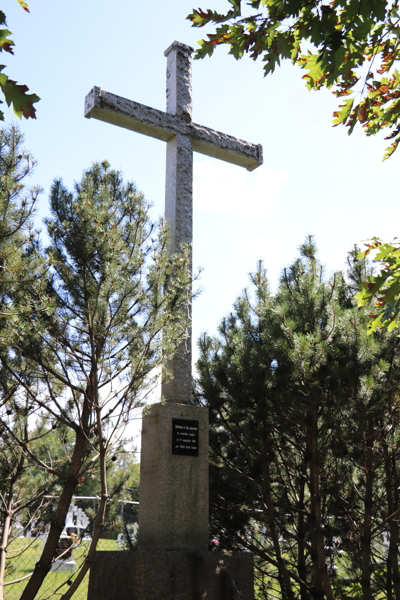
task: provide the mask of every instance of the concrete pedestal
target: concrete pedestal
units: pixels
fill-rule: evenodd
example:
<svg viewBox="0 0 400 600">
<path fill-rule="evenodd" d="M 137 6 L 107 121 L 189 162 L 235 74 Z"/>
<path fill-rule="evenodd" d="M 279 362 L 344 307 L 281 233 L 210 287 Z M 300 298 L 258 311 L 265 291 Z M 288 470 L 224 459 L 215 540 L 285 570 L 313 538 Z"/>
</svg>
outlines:
<svg viewBox="0 0 400 600">
<path fill-rule="evenodd" d="M 116 551 L 96 552 L 89 580 L 88 600 L 253 600 L 253 555 L 249 553 L 195 552 L 173 551 L 139 551 Z"/>
<path fill-rule="evenodd" d="M 176 403 L 153 404 L 143 417 L 140 471 L 140 496 L 138 550 L 180 550 L 208 552 L 208 521 L 209 503 L 208 480 L 208 408 Z M 192 423 L 197 434 L 197 444 L 192 455 L 174 454 L 173 441 L 173 423 L 178 427 L 180 422 L 186 427 Z"/>
</svg>

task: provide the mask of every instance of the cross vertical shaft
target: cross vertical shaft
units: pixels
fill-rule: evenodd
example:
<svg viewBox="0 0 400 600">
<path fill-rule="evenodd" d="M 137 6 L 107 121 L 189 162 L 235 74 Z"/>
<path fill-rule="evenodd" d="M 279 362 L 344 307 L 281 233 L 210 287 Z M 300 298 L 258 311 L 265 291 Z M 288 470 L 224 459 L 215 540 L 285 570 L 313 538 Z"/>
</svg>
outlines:
<svg viewBox="0 0 400 600">
<path fill-rule="evenodd" d="M 163 112 L 94 87 L 85 98 L 85 117 L 94 118 L 167 142 L 166 195 L 165 214 L 170 230 L 171 241 L 170 253 L 179 252 L 182 243 L 192 244 L 192 219 L 193 151 L 243 167 L 251 171 L 262 164 L 262 146 L 254 144 L 192 122 L 191 56 L 193 48 L 175 41 L 164 53 L 167 58 L 167 111 Z M 191 403 L 191 326 L 187 338 L 181 345 L 174 359 L 169 362 L 168 367 L 172 374 L 172 379 L 167 382 L 162 380 L 162 394 L 168 402 L 181 404 Z M 188 304 L 189 322 L 191 317 L 191 289 L 188 289 Z"/>
<path fill-rule="evenodd" d="M 167 598 L 227 598 L 227 573 L 221 566 L 227 558 L 220 554 L 215 561 L 212 552 L 208 579 L 198 576 L 200 564 L 208 565 L 208 408 L 191 405 L 191 328 L 186 339 L 169 365 L 173 378 L 167 383 L 162 381 L 162 394 L 169 402 L 153 404 L 143 418 L 140 478 L 140 529 L 138 544 L 138 567 L 136 575 L 144 581 L 145 594 L 135 595 L 140 600 Z M 98 119 L 111 124 L 167 142 L 166 197 L 165 215 L 169 225 L 171 238 L 170 253 L 180 252 L 182 243 L 192 244 L 193 230 L 192 223 L 193 151 L 243 167 L 251 171 L 262 164 L 262 147 L 192 122 L 191 63 L 192 48 L 175 41 L 165 52 L 167 59 L 167 111 L 163 112 L 94 87 L 85 98 L 85 117 Z M 248 567 L 248 592 L 234 595 L 244 600 L 252 598 L 252 559 L 245 555 Z M 136 590 L 141 586 L 136 582 L 122 598 L 132 599 L 132 589 Z M 221 589 L 211 591 L 210 580 L 221 581 Z M 184 593 L 178 592 L 176 586 L 181 584 L 181 572 L 185 575 Z M 175 564 L 181 565 L 180 555 L 187 561 L 180 572 L 175 570 Z M 104 591 L 100 585 L 90 597 L 94 599 Z M 191 317 L 191 289 L 188 289 L 188 310 Z M 144 576 L 143 565 L 149 565 L 149 577 Z M 237 579 L 239 590 L 243 589 L 240 572 Z M 117 596 L 120 595 L 119 583 L 116 579 Z M 166 587 L 173 589 L 169 595 L 165 593 Z M 153 593 L 152 585 L 156 587 L 159 593 Z M 109 598 L 106 574 L 106 593 Z M 157 563 L 157 555 L 164 564 Z M 182 434 L 177 442 L 177 432 Z"/>
<path fill-rule="evenodd" d="M 193 235 L 193 151 L 191 138 L 186 135 L 178 134 L 167 142 L 166 167 L 166 181 L 165 216 L 169 226 L 171 239 L 170 249 L 171 253 L 179 252 L 182 243 L 192 245 Z M 165 52 L 167 59 L 167 113 L 175 115 L 190 124 L 192 120 L 191 48 L 178 42 L 174 42 Z M 173 359 L 168 363 L 168 367 L 173 377 L 171 381 L 162 383 L 162 395 L 168 401 L 182 403 L 190 403 L 192 382 L 191 377 L 191 348 L 192 344 L 191 335 L 191 322 L 189 328 L 187 339 L 182 343 Z M 188 291 L 188 301 L 189 323 L 191 320 L 191 287 Z M 190 259 L 189 269 L 192 274 L 192 257 L 190 253 Z"/>
</svg>

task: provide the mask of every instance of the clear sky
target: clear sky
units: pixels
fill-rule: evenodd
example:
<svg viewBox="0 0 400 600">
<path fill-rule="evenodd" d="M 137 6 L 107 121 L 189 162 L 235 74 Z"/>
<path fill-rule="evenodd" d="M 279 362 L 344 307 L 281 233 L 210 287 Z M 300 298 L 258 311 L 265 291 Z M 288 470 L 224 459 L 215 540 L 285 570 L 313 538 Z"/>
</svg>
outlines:
<svg viewBox="0 0 400 600">
<path fill-rule="evenodd" d="M 193 118 L 195 122 L 261 145 L 264 149 L 264 165 L 252 172 L 195 154 L 194 169 L 194 266 L 204 268 L 200 281 L 203 292 L 194 304 L 193 319 L 194 343 L 202 331 L 214 332 L 221 317 L 228 313 L 234 300 L 248 283 L 248 273 L 254 270 L 258 259 L 263 258 L 274 290 L 281 271 L 297 254 L 297 249 L 307 234 L 315 234 L 320 258 L 329 271 L 343 268 L 347 252 L 354 244 L 374 235 L 388 239 L 400 233 L 398 198 L 399 151 L 387 162 L 381 161 L 387 142 L 381 138 L 366 138 L 360 128 L 349 138 L 344 127 L 331 128 L 332 113 L 338 102 L 328 91 L 308 92 L 301 77 L 303 72 L 287 63 L 269 78 L 263 78 L 262 63 L 247 58 L 237 62 L 221 48 L 213 58 L 193 62 Z M 6 0 L 3 8 L 16 45 L 14 58 L 3 52 L 6 73 L 42 98 L 37 105 L 37 120 L 20 121 L 26 145 L 39 162 L 32 183 L 43 185 L 39 219 L 46 215 L 49 189 L 54 177 L 61 177 L 70 186 L 92 162 L 106 159 L 128 179 L 132 179 L 153 204 L 152 214 L 155 219 L 164 212 L 165 143 L 82 116 L 84 99 L 93 86 L 165 111 L 166 60 L 163 51 L 175 40 L 194 46 L 206 31 L 192 28 L 185 18 L 193 7 L 226 10 L 227 0 L 190 0 L 154 1 L 114 0 L 29 1 L 30 14 L 25 13 L 14 0 Z M 6 123 L 16 120 L 6 108 Z"/>
</svg>

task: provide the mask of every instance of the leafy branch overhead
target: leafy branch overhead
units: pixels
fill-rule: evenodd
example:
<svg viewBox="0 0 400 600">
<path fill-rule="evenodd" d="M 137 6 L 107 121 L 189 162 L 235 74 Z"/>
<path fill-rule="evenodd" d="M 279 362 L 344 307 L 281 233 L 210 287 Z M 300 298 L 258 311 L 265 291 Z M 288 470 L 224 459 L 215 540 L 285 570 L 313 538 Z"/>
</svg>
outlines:
<svg viewBox="0 0 400 600">
<path fill-rule="evenodd" d="M 286 58 L 306 71 L 303 76 L 309 89 L 329 88 L 342 101 L 334 115 L 333 125 L 345 125 L 350 135 L 356 124 L 361 123 L 366 135 L 373 135 L 384 129 L 389 130 L 386 138 L 392 141 L 386 150 L 384 160 L 393 154 L 400 141 L 400 72 L 395 66 L 400 57 L 400 14 L 398 0 L 297 0 L 228 0 L 230 7 L 225 13 L 199 9 L 195 10 L 187 17 L 195 28 L 216 24 L 215 33 L 208 34 L 207 38 L 199 41 L 200 47 L 196 53 L 196 58 L 211 56 L 218 45 L 229 45 L 231 54 L 238 60 L 248 53 L 253 60 L 260 58 L 265 63 L 264 68 L 265 75 L 272 73 Z M 242 14 L 242 7 L 246 3 L 246 15 Z"/>
<path fill-rule="evenodd" d="M 27 94 L 29 88 L 25 85 L 19 84 L 15 81 L 11 80 L 3 71 L 6 65 L 0 65 L 0 88 L 4 95 L 5 101 L 9 107 L 12 105 L 13 110 L 17 117 L 36 118 L 36 108 L 32 105 L 41 99 L 35 94 Z M 4 51 L 14 55 L 13 49 L 14 43 L 10 37 L 11 33 L 6 27 L 6 17 L 3 11 L 0 11 L 0 52 Z M 26 12 L 29 12 L 27 3 L 23 0 L 16 0 Z M 4 121 L 4 113 L 0 109 L 0 120 Z"/>
<path fill-rule="evenodd" d="M 373 302 L 375 304 L 374 313 L 370 315 L 371 320 L 369 326 L 369 332 L 372 333 L 378 328 L 383 328 L 387 326 L 389 331 L 399 326 L 400 300 L 400 243 L 396 240 L 392 243 L 382 243 L 378 238 L 374 238 L 365 251 L 359 254 L 359 258 L 369 255 L 371 252 L 376 251 L 374 258 L 380 265 L 380 271 L 378 275 L 373 277 L 368 277 L 368 280 L 357 295 L 358 306 L 362 306 Z"/>
</svg>

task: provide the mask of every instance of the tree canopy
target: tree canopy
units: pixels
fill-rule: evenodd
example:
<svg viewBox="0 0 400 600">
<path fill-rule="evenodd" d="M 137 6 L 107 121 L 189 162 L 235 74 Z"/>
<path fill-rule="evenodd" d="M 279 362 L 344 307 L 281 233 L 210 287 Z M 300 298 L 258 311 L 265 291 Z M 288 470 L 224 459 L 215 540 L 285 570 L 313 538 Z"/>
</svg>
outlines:
<svg viewBox="0 0 400 600">
<path fill-rule="evenodd" d="M 86 170 L 71 192 L 60 179 L 54 180 L 50 196 L 51 217 L 46 220 L 50 244 L 44 251 L 39 243 L 14 231 L 11 217 L 7 220 L 10 242 L 21 246 L 16 270 L 9 268 L 12 286 L 3 293 L 3 313 L 0 322 L 0 435 L 12 448 L 9 454 L 16 466 L 10 470 L 9 503 L 12 512 L 21 486 L 22 468 L 30 464 L 47 472 L 47 479 L 55 482 L 58 491 L 48 534 L 41 556 L 21 596 L 23 600 L 35 599 L 51 565 L 75 489 L 98 473 L 100 498 L 88 556 L 63 597 L 69 599 L 83 580 L 106 520 L 111 497 L 119 492 L 127 471 L 117 478 L 109 476 L 123 444 L 125 428 L 158 379 L 158 369 L 165 360 L 169 360 L 186 337 L 188 327 L 187 304 L 190 293 L 189 248 L 183 247 L 177 256 L 168 253 L 168 230 L 164 222 L 152 223 L 149 218 L 149 205 L 133 182 L 124 182 L 121 174 L 105 161 Z M 18 172 L 14 169 L 5 180 L 8 186 L 4 194 L 4 204 L 14 210 L 16 223 L 24 215 Z M 58 461 L 55 453 L 41 455 L 43 444 L 34 444 L 39 437 L 49 446 L 53 429 L 63 441 L 63 461 Z M 4 538 L 0 554 L 4 557 L 8 542 Z M 37 424 L 37 428 L 27 427 L 28 422 Z M 2 264 L 9 267 L 6 255 Z"/>
<path fill-rule="evenodd" d="M 345 125 L 350 135 L 359 122 L 368 137 L 384 130 L 388 132 L 385 139 L 392 140 L 384 155 L 385 160 L 394 153 L 400 141 L 400 71 L 396 68 L 400 55 L 400 14 L 398 0 L 253 0 L 227 0 L 231 7 L 223 14 L 210 9 L 196 9 L 187 17 L 195 28 L 215 24 L 217 29 L 199 42 L 196 58 L 211 56 L 217 46 L 227 45 L 230 53 L 238 60 L 247 54 L 254 60 L 261 59 L 264 63 L 264 75 L 272 74 L 283 60 L 289 60 L 306 72 L 303 78 L 309 90 L 331 89 L 334 95 L 342 102 L 334 113 L 333 126 Z M 369 329 L 372 333 L 378 327 L 397 327 L 400 297 L 399 273 L 400 275 L 399 248 L 396 242 L 383 244 L 378 240 L 372 240 L 369 249 L 380 247 L 375 259 L 380 263 L 380 273 L 376 277 L 371 275 L 358 296 L 359 305 L 374 303 Z"/>
<path fill-rule="evenodd" d="M 30 90 L 26 85 L 20 84 L 9 78 L 3 71 L 6 65 L 0 65 L 0 88 L 4 96 L 7 105 L 12 106 L 13 110 L 17 117 L 36 118 L 36 110 L 33 105 L 41 99 L 35 94 L 26 94 Z M 14 55 L 13 49 L 14 43 L 10 36 L 12 32 L 7 29 L 6 16 L 4 12 L 0 10 L 0 52 L 4 51 Z M 16 0 L 26 12 L 29 12 L 28 3 L 24 0 Z M 0 120 L 4 122 L 4 113 L 0 109 Z"/>
<path fill-rule="evenodd" d="M 213 24 L 217 26 L 215 31 L 199 42 L 200 46 L 196 53 L 196 58 L 211 56 L 217 46 L 228 45 L 230 53 L 238 60 L 247 54 L 254 60 L 260 59 L 265 63 L 264 68 L 265 75 L 272 73 L 282 60 L 289 60 L 305 71 L 303 77 L 309 89 L 318 90 L 324 87 L 329 88 L 342 102 L 334 115 L 333 125 L 345 124 L 350 135 L 356 124 L 360 122 L 367 136 L 374 135 L 382 130 L 389 130 L 386 139 L 392 140 L 383 158 L 390 157 L 400 143 L 400 73 L 395 67 L 400 55 L 399 37 L 400 19 L 398 0 L 275 0 L 228 0 L 230 7 L 225 13 L 219 13 L 211 9 L 197 9 L 187 16 L 195 28 Z"/>
<path fill-rule="evenodd" d="M 271 295 L 263 264 L 251 275 L 251 287 L 237 299 L 230 314 L 221 321 L 218 337 L 201 337 L 197 400 L 210 408 L 210 505 L 212 534 L 219 538 L 219 548 L 227 550 L 246 548 L 255 554 L 255 597 L 297 600 L 348 600 L 352 598 L 368 600 L 382 596 L 391 600 L 400 599 L 400 581 L 398 560 L 399 464 L 400 457 L 398 396 L 400 392 L 398 338 L 385 331 L 369 336 L 366 329 L 367 313 L 354 307 L 354 294 L 368 273 L 367 265 L 356 260 L 354 251 L 349 257 L 350 273 L 346 278 L 340 271 L 327 279 L 311 239 L 302 245 L 300 257 L 284 269 L 277 294 Z"/>
<path fill-rule="evenodd" d="M 357 295 L 358 302 L 359 306 L 373 304 L 373 311 L 370 315 L 369 329 L 370 333 L 375 332 L 377 328 L 381 328 L 388 327 L 389 331 L 399 326 L 400 298 L 400 244 L 396 238 L 392 243 L 387 242 L 383 242 L 376 238 L 370 241 L 372 242 L 367 244 L 367 249 L 363 251 L 360 255 L 367 256 L 374 252 L 374 260 L 380 264 L 380 270 L 378 275 L 370 276 L 367 281 L 363 283 L 361 290 Z"/>
</svg>

